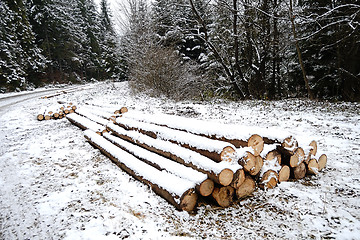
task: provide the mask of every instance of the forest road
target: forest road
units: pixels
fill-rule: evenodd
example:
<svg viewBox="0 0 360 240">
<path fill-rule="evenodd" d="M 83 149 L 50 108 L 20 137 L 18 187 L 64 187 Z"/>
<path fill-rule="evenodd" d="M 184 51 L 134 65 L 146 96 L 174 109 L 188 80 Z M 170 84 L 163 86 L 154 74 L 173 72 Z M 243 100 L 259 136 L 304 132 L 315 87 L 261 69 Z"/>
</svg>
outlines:
<svg viewBox="0 0 360 240">
<path fill-rule="evenodd" d="M 84 86 L 77 86 L 75 87 L 57 88 L 41 90 L 42 91 L 29 92 L 12 95 L 5 97 L 1 97 L 0 95 L 0 114 L 7 109 L 7 108 L 26 101 L 36 98 L 38 98 L 59 93 L 59 94 L 64 93 L 67 91 L 81 90 Z"/>
</svg>

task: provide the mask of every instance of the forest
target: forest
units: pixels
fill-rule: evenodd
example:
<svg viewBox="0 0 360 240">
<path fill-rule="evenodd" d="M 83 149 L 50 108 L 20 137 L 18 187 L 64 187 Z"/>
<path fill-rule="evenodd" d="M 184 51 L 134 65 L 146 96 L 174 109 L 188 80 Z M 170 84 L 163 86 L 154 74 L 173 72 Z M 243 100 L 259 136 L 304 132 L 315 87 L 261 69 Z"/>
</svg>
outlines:
<svg viewBox="0 0 360 240">
<path fill-rule="evenodd" d="M 0 0 L 0 92 L 25 90 L 51 84 L 72 83 L 84 83 L 103 80 L 128 81 L 133 92 L 169 98 L 176 100 L 188 99 L 205 100 L 219 97 L 233 100 L 252 99 L 274 99 L 295 98 L 324 99 L 334 101 L 360 101 L 360 6 L 357 0 L 162 0 L 126 0 L 120 7 L 125 20 L 121 21 L 122 30 L 120 34 L 114 30 L 114 19 L 107 0 L 101 0 L 99 7 L 93 0 Z"/>
</svg>

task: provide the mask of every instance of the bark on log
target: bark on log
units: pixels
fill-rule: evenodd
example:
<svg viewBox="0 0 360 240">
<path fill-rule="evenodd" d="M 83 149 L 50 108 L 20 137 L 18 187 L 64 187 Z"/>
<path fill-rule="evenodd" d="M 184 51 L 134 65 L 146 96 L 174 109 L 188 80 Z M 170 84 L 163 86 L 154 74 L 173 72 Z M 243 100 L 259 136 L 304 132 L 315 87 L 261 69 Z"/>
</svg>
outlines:
<svg viewBox="0 0 360 240">
<path fill-rule="evenodd" d="M 132 111 L 122 115 L 122 117 L 152 124 L 169 128 L 176 130 L 184 131 L 190 133 L 200 136 L 209 138 L 215 140 L 227 142 L 233 145 L 237 148 L 248 147 L 252 147 L 254 151 L 254 155 L 257 156 L 261 153 L 263 146 L 264 142 L 262 137 L 256 134 L 248 135 L 251 137 L 245 136 L 248 134 L 233 134 L 237 130 L 232 128 L 230 131 L 231 126 L 223 124 L 210 123 L 205 121 L 194 119 L 185 118 L 180 116 L 176 116 L 163 114 L 159 114 L 154 116 L 150 116 L 140 112 Z M 192 126 L 198 126 L 195 128 Z M 164 120 L 169 119 L 171 120 Z"/>
<path fill-rule="evenodd" d="M 240 187 L 236 189 L 236 195 L 238 199 L 242 199 L 246 197 L 251 195 L 255 190 L 256 184 L 254 180 L 251 176 L 246 175 L 245 179 L 243 183 Z"/>
<path fill-rule="evenodd" d="M 229 186 L 225 186 L 223 187 L 215 187 L 214 190 L 212 194 L 212 196 L 221 207 L 228 207 L 232 204 L 233 200 L 234 193 L 235 191 L 233 187 Z"/>
<path fill-rule="evenodd" d="M 103 154 L 110 158 L 113 162 L 130 175 L 136 179 L 150 186 L 155 193 L 162 197 L 170 203 L 174 205 L 178 210 L 182 210 L 190 212 L 194 210 L 197 202 L 197 195 L 194 189 L 187 186 L 191 186 L 190 182 L 186 180 L 179 178 L 175 176 L 158 170 L 148 165 L 137 159 L 133 156 L 125 152 L 118 148 L 115 150 L 108 150 L 113 149 L 114 145 L 109 142 L 102 137 L 95 134 L 95 136 L 92 131 L 87 131 L 85 134 L 86 139 L 95 147 L 99 149 Z M 183 184 L 187 185 L 184 189 L 187 189 L 180 195 L 175 193 L 171 191 L 169 186 L 160 181 L 156 182 L 152 182 L 155 180 L 150 180 L 145 176 L 138 173 L 144 171 L 148 171 L 150 170 L 163 178 L 171 177 L 175 184 Z M 133 165 L 129 167 L 129 161 L 136 162 L 137 166 L 135 170 Z M 104 142 L 102 141 L 106 141 L 107 146 L 105 147 L 103 146 Z M 109 148 L 107 147 L 111 144 Z"/>
<path fill-rule="evenodd" d="M 165 127 L 147 123 L 141 122 L 135 120 L 119 117 L 117 120 L 116 124 L 127 130 L 133 130 L 138 131 L 153 138 L 160 138 L 182 146 L 191 150 L 199 153 L 217 162 L 226 161 L 233 162 L 231 161 L 236 161 L 236 154 L 235 147 L 230 144 L 221 141 L 208 139 L 208 138 L 196 135 L 178 130 L 170 129 Z"/>
<path fill-rule="evenodd" d="M 152 152 L 134 144 L 128 142 L 122 139 L 112 135 L 108 133 L 105 134 L 103 134 L 104 138 L 123 150 L 133 155 L 137 158 L 161 171 L 167 171 L 177 176 L 195 183 L 199 192 L 203 196 L 208 196 L 212 193 L 214 186 L 213 180 L 208 179 L 207 174 L 205 174 L 176 162 Z"/>
<path fill-rule="evenodd" d="M 102 133 L 105 129 L 105 127 L 94 122 L 90 120 L 75 113 L 73 113 L 68 115 L 67 114 L 67 119 L 73 124 L 78 127 L 84 130 L 90 129 L 100 135 L 102 134 Z"/>
<path fill-rule="evenodd" d="M 117 136 L 123 139 L 136 144 L 148 150 L 156 153 L 163 156 L 171 159 L 188 167 L 192 168 L 203 173 L 207 174 L 210 179 L 219 184 L 225 186 L 229 185 L 233 179 L 234 172 L 241 168 L 241 166 L 224 162 L 217 163 L 197 153 L 190 150 L 184 148 L 176 144 L 158 139 L 154 139 L 148 136 L 142 134 L 136 131 L 129 131 L 125 130 L 112 122 L 107 125 L 108 130 Z"/>
</svg>

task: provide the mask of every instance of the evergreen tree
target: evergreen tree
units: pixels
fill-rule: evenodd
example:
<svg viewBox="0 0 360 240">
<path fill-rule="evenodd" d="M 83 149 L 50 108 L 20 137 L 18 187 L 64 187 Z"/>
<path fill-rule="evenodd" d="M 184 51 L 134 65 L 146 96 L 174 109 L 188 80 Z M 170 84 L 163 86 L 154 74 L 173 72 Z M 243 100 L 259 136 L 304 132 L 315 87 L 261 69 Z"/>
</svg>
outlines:
<svg viewBox="0 0 360 240">
<path fill-rule="evenodd" d="M 306 21 L 301 25 L 301 46 L 304 52 L 303 56 L 307 73 L 309 75 L 311 85 L 318 98 L 331 98 L 347 100 L 360 100 L 360 70 L 358 66 L 360 61 L 360 30 L 360 14 L 359 16 L 360 5 L 354 0 L 345 1 L 337 0 L 333 1 L 327 0 L 321 0 L 311 1 L 303 0 L 298 2 Z"/>
<path fill-rule="evenodd" d="M 41 50 L 36 47 L 34 40 L 34 34 L 29 23 L 23 2 L 21 0 L 11 1 L 0 1 L 0 13 L 2 17 L 0 21 L 0 27 L 1 31 L 0 40 L 1 45 L 0 54 L 0 72 L 1 88 L 4 90 L 13 90 L 16 88 L 24 88 L 35 83 L 35 77 L 42 69 L 46 63 L 44 58 L 41 54 Z"/>
</svg>

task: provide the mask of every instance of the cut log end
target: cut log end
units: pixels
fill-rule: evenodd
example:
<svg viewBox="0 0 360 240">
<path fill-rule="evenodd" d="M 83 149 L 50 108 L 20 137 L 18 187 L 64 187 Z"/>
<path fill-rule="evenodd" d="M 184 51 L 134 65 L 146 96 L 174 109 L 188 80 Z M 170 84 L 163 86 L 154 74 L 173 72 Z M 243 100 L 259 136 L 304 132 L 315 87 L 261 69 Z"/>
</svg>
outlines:
<svg viewBox="0 0 360 240">
<path fill-rule="evenodd" d="M 251 169 L 255 168 L 256 162 L 256 158 L 252 153 L 248 152 L 247 151 L 246 156 L 244 156 L 241 160 L 240 158 L 239 163 L 243 168 L 246 172 L 250 172 L 251 170 Z"/>
<path fill-rule="evenodd" d="M 276 150 L 272 150 L 274 151 L 271 151 L 266 155 L 265 160 L 267 161 L 271 161 L 275 159 L 276 158 L 278 163 L 281 165 L 281 154 Z"/>
<path fill-rule="evenodd" d="M 214 190 L 212 194 L 213 197 L 219 205 L 219 206 L 224 207 L 229 207 L 232 203 L 235 190 L 230 186 L 226 186 L 224 187 L 218 188 L 214 188 Z"/>
<path fill-rule="evenodd" d="M 219 183 L 224 186 L 226 186 L 230 185 L 233 180 L 234 174 L 232 170 L 225 168 L 227 169 L 222 170 L 218 176 Z"/>
<path fill-rule="evenodd" d="M 224 148 L 220 154 L 220 158 L 222 162 L 223 161 L 231 162 L 235 161 L 236 153 L 235 149 L 233 147 L 229 146 L 228 146 Z"/>
<path fill-rule="evenodd" d="M 258 157 L 263 150 L 264 146 L 264 141 L 262 137 L 256 134 L 253 134 L 248 140 L 248 147 L 251 147 L 254 151 L 254 155 Z"/>
<path fill-rule="evenodd" d="M 306 173 L 306 167 L 305 163 L 302 162 L 300 165 L 294 168 L 293 169 L 293 175 L 294 179 L 301 179 L 305 177 Z"/>
<path fill-rule="evenodd" d="M 190 212 L 194 210 L 196 206 L 198 197 L 194 190 L 192 189 L 188 190 L 190 191 L 185 192 L 181 198 L 180 208 L 185 211 Z"/>
<path fill-rule="evenodd" d="M 263 166 L 264 162 L 263 163 L 263 158 L 260 156 L 256 156 L 255 159 L 255 166 L 249 171 L 250 175 L 255 176 L 258 174 Z"/>
<path fill-rule="evenodd" d="M 236 189 L 236 195 L 238 199 L 242 199 L 246 197 L 251 195 L 255 190 L 256 185 L 255 182 L 251 176 L 246 175 L 245 179 L 243 183 L 240 187 Z"/>
<path fill-rule="evenodd" d="M 240 187 L 243 183 L 245 180 L 245 173 L 243 169 L 239 169 L 234 175 L 233 180 L 231 184 L 232 187 L 236 189 Z"/>
<path fill-rule="evenodd" d="M 42 114 L 38 114 L 37 116 L 37 120 L 41 121 L 44 120 L 44 115 Z"/>
<path fill-rule="evenodd" d="M 120 110 L 120 114 L 122 114 L 128 112 L 128 108 L 126 107 L 122 107 Z"/>
<path fill-rule="evenodd" d="M 198 192 L 201 194 L 199 195 L 205 196 L 203 197 L 209 196 L 211 195 L 214 189 L 214 182 L 212 180 L 208 179 L 207 179 L 201 183 L 198 187 Z"/>
<path fill-rule="evenodd" d="M 315 156 L 317 152 L 317 142 L 314 140 L 308 145 L 312 147 L 312 149 L 310 151 L 310 155 L 311 155 Z"/>
<path fill-rule="evenodd" d="M 263 189 L 270 189 L 275 188 L 278 182 L 278 173 L 272 170 L 269 170 L 265 172 L 260 181 L 260 182 L 259 186 Z"/>
<path fill-rule="evenodd" d="M 278 174 L 279 178 L 279 182 L 281 182 L 288 181 L 288 180 L 290 176 L 290 170 L 289 166 L 285 165 L 284 164 Z"/>
<path fill-rule="evenodd" d="M 323 154 L 322 154 L 318 160 L 319 170 L 320 172 L 324 167 L 325 169 L 325 167 L 327 163 L 327 155 Z"/>
<path fill-rule="evenodd" d="M 305 159 L 305 154 L 304 150 L 300 147 L 298 148 L 294 151 L 294 156 L 293 154 L 290 158 L 290 167 L 296 167 L 300 165 Z"/>
<path fill-rule="evenodd" d="M 315 159 L 310 159 L 310 160 L 307 165 L 307 174 L 313 175 L 317 175 L 319 171 L 319 165 L 317 160 Z"/>
<path fill-rule="evenodd" d="M 295 151 L 298 146 L 298 142 L 297 141 L 294 137 L 290 136 L 290 137 L 284 139 L 284 141 L 282 143 L 282 147 L 292 153 Z"/>
</svg>

